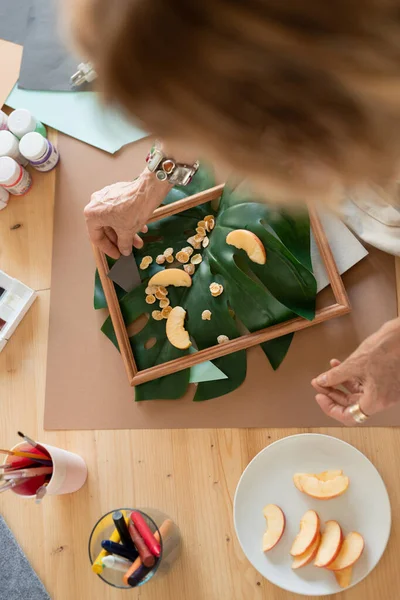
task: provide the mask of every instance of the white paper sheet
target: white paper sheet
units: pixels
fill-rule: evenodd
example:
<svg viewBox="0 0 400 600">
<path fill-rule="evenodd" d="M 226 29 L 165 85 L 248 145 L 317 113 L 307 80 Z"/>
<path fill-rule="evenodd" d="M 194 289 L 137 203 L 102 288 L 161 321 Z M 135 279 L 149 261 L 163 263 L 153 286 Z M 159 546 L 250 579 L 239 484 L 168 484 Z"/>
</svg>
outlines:
<svg viewBox="0 0 400 600">
<path fill-rule="evenodd" d="M 364 247 L 339 218 L 327 212 L 320 212 L 319 215 L 339 271 L 341 275 L 369 254 Z M 320 291 L 329 285 L 329 280 L 321 257 L 314 238 L 312 234 L 311 241 L 311 255 L 313 271 L 317 281 L 317 291 Z"/>
</svg>

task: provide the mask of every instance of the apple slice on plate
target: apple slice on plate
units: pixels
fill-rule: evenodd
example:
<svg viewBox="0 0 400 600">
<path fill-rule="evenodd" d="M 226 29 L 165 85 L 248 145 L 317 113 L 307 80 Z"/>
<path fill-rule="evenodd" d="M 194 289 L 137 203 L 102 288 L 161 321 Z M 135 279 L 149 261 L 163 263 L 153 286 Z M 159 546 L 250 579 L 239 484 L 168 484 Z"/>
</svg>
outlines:
<svg viewBox="0 0 400 600">
<path fill-rule="evenodd" d="M 337 477 L 344 474 L 342 470 L 328 470 L 314 475 L 318 479 L 322 481 L 328 481 Z"/>
<path fill-rule="evenodd" d="M 280 540 L 284 532 L 286 520 L 283 511 L 277 506 L 273 504 L 267 504 L 263 510 L 263 514 L 267 522 L 267 530 L 264 534 L 263 538 L 262 547 L 263 552 L 266 552 L 272 549 Z"/>
<path fill-rule="evenodd" d="M 325 568 L 334 571 L 341 571 L 353 565 L 360 557 L 364 548 L 364 539 L 358 532 L 351 532 L 345 537 L 339 553 L 334 561 Z"/>
<path fill-rule="evenodd" d="M 321 481 L 327 481 L 332 479 L 343 474 L 343 470 L 328 470 L 318 474 L 296 473 L 293 477 L 293 481 L 296 487 L 299 491 L 304 492 L 300 482 L 300 478 L 304 476 L 307 477 L 315 477 Z"/>
<path fill-rule="evenodd" d="M 303 516 L 300 522 L 300 530 L 293 543 L 290 554 L 295 557 L 302 555 L 312 545 L 319 533 L 320 520 L 318 514 L 313 510 L 308 510 Z"/>
<path fill-rule="evenodd" d="M 326 522 L 325 527 L 325 531 L 323 532 L 321 541 L 314 564 L 317 567 L 326 567 L 334 561 L 338 555 L 341 548 L 343 537 L 341 528 L 338 522 L 333 520 L 331 520 Z"/>
<path fill-rule="evenodd" d="M 349 485 L 349 478 L 343 475 L 339 475 L 331 479 L 324 481 L 318 478 L 314 475 L 300 475 L 298 479 L 299 486 L 304 493 L 314 498 L 324 500 L 334 498 L 343 494 L 347 489 Z"/>
<path fill-rule="evenodd" d="M 293 477 L 293 481 L 295 486 L 298 490 L 302 492 L 303 490 L 300 484 L 300 477 L 308 475 L 305 473 L 296 473 Z"/>
<path fill-rule="evenodd" d="M 353 567 L 351 566 L 339 571 L 335 571 L 334 574 L 337 582 L 342 588 L 346 588 L 350 585 L 352 576 Z"/>
<path fill-rule="evenodd" d="M 315 540 L 311 545 L 304 553 L 299 556 L 295 558 L 292 564 L 292 569 L 297 569 L 305 566 L 311 562 L 315 557 L 318 551 L 321 539 L 321 535 L 319 531 Z"/>
</svg>

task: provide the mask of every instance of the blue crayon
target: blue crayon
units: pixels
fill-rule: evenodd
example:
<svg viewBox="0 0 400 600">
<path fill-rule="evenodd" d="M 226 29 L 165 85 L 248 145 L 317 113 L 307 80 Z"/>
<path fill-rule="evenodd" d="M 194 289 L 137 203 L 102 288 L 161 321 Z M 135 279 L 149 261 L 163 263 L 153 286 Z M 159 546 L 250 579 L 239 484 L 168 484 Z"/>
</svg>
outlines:
<svg viewBox="0 0 400 600">
<path fill-rule="evenodd" d="M 109 540 L 103 540 L 101 543 L 102 548 L 108 552 L 122 557 L 132 561 L 133 562 L 139 556 L 138 552 L 134 549 L 128 548 L 121 544 L 116 543 Z"/>
</svg>

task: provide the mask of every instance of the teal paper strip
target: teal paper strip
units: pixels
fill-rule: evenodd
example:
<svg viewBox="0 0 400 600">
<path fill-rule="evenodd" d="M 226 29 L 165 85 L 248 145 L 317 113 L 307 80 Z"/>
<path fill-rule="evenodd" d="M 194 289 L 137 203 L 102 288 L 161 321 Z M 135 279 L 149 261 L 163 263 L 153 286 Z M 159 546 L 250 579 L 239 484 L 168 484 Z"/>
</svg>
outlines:
<svg viewBox="0 0 400 600">
<path fill-rule="evenodd" d="M 113 154 L 125 145 L 146 137 L 148 134 L 136 126 L 116 110 L 102 105 L 98 94 L 94 92 L 60 92 L 23 90 L 15 86 L 5 103 L 12 108 L 25 108 L 31 111 L 37 119 L 49 126 L 74 138 Z"/>
</svg>

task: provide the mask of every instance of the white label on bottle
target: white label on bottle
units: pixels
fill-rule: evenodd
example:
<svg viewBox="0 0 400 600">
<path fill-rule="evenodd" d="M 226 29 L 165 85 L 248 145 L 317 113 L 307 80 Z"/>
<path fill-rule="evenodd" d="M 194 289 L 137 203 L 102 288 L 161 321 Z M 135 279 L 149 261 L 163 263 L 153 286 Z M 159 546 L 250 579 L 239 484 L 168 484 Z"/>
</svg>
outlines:
<svg viewBox="0 0 400 600">
<path fill-rule="evenodd" d="M 15 195 L 21 195 L 26 193 L 30 188 L 32 184 L 32 179 L 30 174 L 26 170 L 21 167 L 23 173 L 21 179 L 15 184 L 11 186 L 4 186 L 6 190 Z"/>
<path fill-rule="evenodd" d="M 48 141 L 48 150 L 45 155 L 41 160 L 37 161 L 30 161 L 32 166 L 39 171 L 45 172 L 50 170 L 56 166 L 58 162 L 59 158 L 59 154 L 57 149 Z"/>
</svg>

